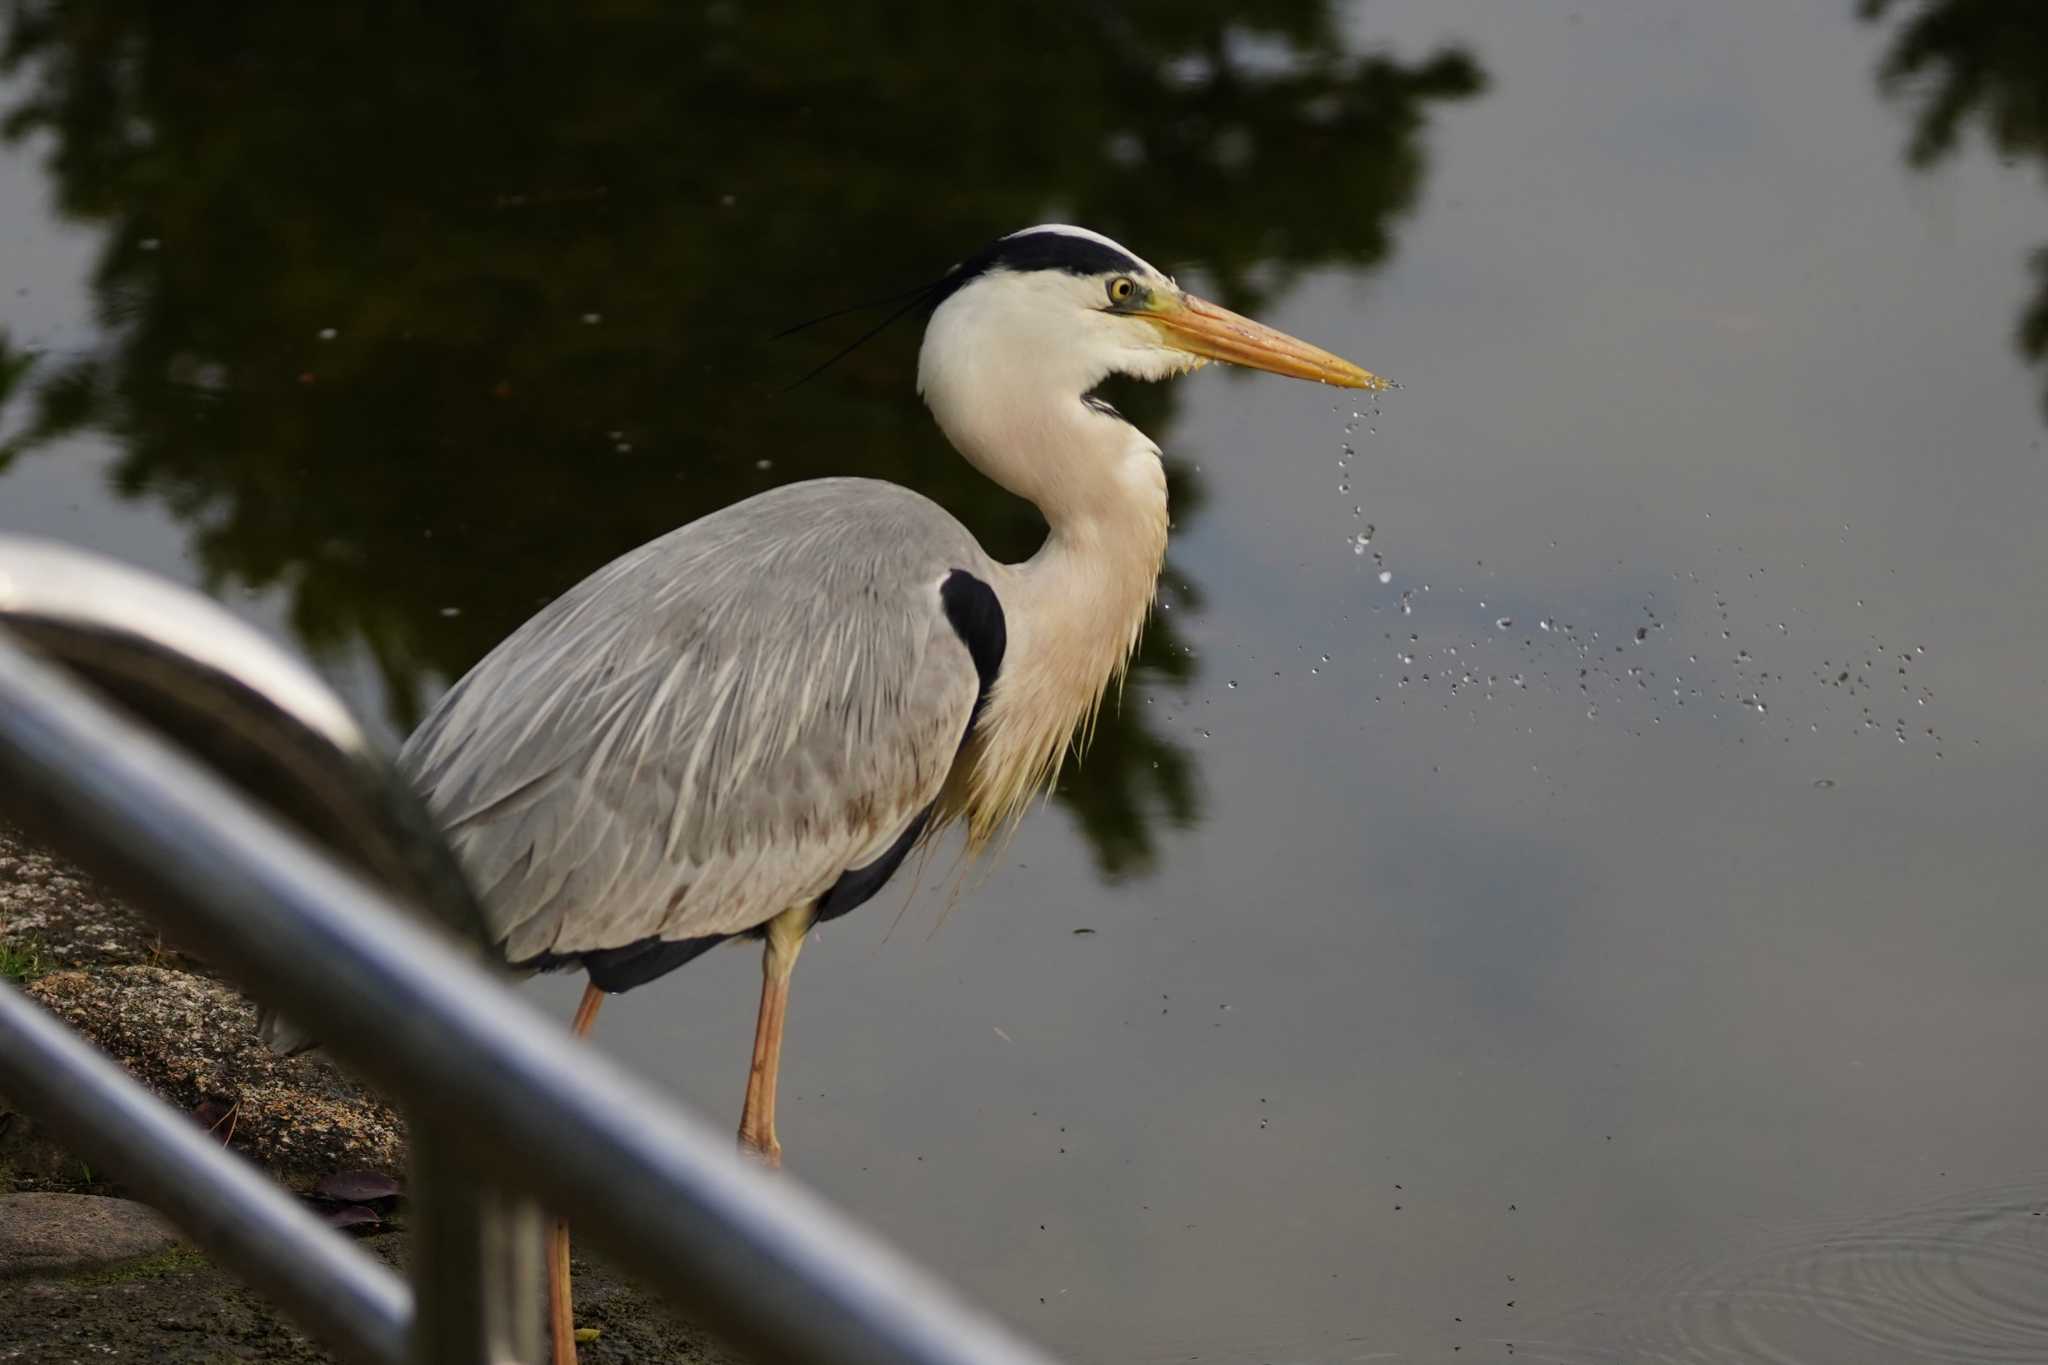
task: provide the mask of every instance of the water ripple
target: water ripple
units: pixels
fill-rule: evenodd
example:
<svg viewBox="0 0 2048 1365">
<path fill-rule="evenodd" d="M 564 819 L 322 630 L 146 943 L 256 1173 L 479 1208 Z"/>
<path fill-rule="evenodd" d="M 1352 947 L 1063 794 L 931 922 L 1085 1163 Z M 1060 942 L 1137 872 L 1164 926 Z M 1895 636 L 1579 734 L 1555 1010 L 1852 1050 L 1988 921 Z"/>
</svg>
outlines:
<svg viewBox="0 0 2048 1365">
<path fill-rule="evenodd" d="M 1531 1360 L 1616 1365 L 1748 1365 L 1890 1365 L 1894 1362 L 1955 1362 L 1959 1365 L 2035 1365 L 2048 1360 L 2048 1177 L 2029 1182 L 1968 1192 L 1907 1212 L 1795 1230 L 1770 1249 L 1735 1262 L 1677 1270 L 1621 1300 L 1584 1308 L 1517 1342 L 1517 1353 Z"/>
</svg>

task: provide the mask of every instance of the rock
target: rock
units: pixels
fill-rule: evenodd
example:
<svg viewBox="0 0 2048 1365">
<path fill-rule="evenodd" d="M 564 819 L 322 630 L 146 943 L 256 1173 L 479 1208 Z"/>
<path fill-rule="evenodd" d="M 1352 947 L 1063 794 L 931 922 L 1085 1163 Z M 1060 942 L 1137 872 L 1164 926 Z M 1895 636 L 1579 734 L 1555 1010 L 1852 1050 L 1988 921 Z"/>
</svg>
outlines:
<svg viewBox="0 0 2048 1365">
<path fill-rule="evenodd" d="M 394 1111 L 321 1054 L 277 1058 L 258 1040 L 253 1006 L 210 974 L 204 964 L 167 947 L 152 925 L 74 870 L 0 826 L 0 948 L 11 948 L 16 966 L 32 964 L 28 993 L 122 1064 L 149 1088 L 187 1113 L 204 1114 L 201 1125 L 288 1181 L 304 1184 L 343 1170 L 403 1170 L 407 1161 L 402 1127 Z M 0 1112 L 0 1177 L 11 1172 L 13 1185 L 77 1185 L 49 1169 L 47 1142 L 33 1115 L 12 1124 Z"/>
<path fill-rule="evenodd" d="M 221 983 L 162 967 L 117 965 L 51 972 L 32 981 L 28 993 L 116 1059 L 147 1086 L 182 1110 L 209 1114 L 206 1126 L 231 1146 L 294 1183 L 309 1183 L 339 1170 L 404 1170 L 407 1160 L 402 1124 L 392 1107 L 370 1094 L 322 1054 L 277 1058 L 256 1037 L 253 1006 Z"/>
<path fill-rule="evenodd" d="M 128 1200 L 81 1194 L 27 1193 L 0 1196 L 0 1279 L 63 1276 L 104 1268 L 164 1253 L 180 1240 L 168 1222 L 147 1206 Z"/>
<path fill-rule="evenodd" d="M 204 973 L 204 965 L 168 944 L 153 923 L 101 889 L 81 872 L 31 845 L 5 825 L 0 825 L 0 944 L 16 945 L 52 967 L 148 963 Z"/>
</svg>

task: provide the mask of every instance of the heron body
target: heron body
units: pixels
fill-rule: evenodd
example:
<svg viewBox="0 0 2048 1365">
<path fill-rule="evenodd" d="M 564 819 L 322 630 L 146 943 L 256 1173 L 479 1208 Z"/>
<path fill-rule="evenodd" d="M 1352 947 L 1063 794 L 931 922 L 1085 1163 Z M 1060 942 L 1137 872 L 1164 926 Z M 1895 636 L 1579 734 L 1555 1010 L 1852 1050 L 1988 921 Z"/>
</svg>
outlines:
<svg viewBox="0 0 2048 1365">
<path fill-rule="evenodd" d="M 1343 360 L 1194 298 L 1116 242 L 1079 228 L 1049 224 L 1000 239 L 924 291 L 930 312 L 917 385 L 946 436 L 977 469 L 1041 510 L 1049 531 L 1039 552 L 1020 565 L 997 563 L 949 513 L 910 489 L 852 477 L 782 486 L 708 515 L 620 557 L 569 590 L 492 651 L 449 691 L 406 744 L 399 761 L 448 833 L 508 962 L 529 969 L 583 967 L 590 977 L 579 1033 L 602 996 L 642 984 L 734 936 L 765 938 L 763 995 L 740 1140 L 774 1160 L 774 1091 L 789 973 L 807 930 L 873 896 L 918 842 L 958 822 L 972 848 L 986 844 L 1047 787 L 1134 649 L 1152 600 L 1168 537 L 1167 488 L 1158 446 L 1090 393 L 1110 373 L 1159 380 L 1216 358 L 1357 388 L 1381 382 Z M 565 1290 L 556 1298 L 558 1355 L 566 1312 Z"/>
<path fill-rule="evenodd" d="M 934 504 L 911 491 L 871 480 L 831 479 L 784 486 L 709 515 L 613 561 L 528 622 L 457 684 L 407 745 L 403 760 L 430 800 L 481 893 L 508 960 L 521 967 L 585 966 L 601 990 L 626 990 L 792 908 L 848 898 L 832 894 L 926 827 L 984 684 L 968 639 L 994 631 L 989 684 L 1004 654 L 1000 607 L 981 617 L 947 609 L 945 584 L 958 572 L 987 596 L 992 567 L 965 530 Z"/>
</svg>

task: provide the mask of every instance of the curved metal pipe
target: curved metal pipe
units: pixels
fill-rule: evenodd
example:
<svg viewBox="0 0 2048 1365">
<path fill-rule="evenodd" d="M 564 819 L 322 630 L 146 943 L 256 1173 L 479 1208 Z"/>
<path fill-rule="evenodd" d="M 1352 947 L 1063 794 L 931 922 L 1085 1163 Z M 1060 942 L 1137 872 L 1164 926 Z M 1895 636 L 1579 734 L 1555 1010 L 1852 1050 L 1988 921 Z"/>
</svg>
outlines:
<svg viewBox="0 0 2048 1365">
<path fill-rule="evenodd" d="M 59 665 L 337 857 L 392 892 L 402 906 L 423 908 L 481 945 L 487 938 L 481 914 L 463 874 L 421 802 L 330 687 L 304 663 L 211 600 L 153 575 L 60 543 L 0 534 L 0 623 L 32 651 Z M 243 982 L 260 999 L 259 1028 L 275 1050 L 288 1054 L 316 1041 L 275 1014 L 263 981 Z M 186 945 L 210 960 L 209 944 Z"/>
</svg>

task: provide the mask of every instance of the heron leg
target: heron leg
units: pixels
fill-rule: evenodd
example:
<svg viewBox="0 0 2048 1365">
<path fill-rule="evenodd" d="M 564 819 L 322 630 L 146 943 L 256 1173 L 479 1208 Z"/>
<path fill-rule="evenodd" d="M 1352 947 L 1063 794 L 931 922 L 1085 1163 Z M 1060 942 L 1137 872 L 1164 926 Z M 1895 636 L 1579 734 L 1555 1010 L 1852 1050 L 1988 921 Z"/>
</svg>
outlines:
<svg viewBox="0 0 2048 1365">
<path fill-rule="evenodd" d="M 577 1357 L 574 1335 L 570 1273 L 570 1248 L 567 1218 L 558 1217 L 550 1224 L 548 1239 L 548 1279 L 553 1365 L 576 1365 Z M 589 1034 L 605 994 L 593 983 L 587 985 L 572 1022 L 572 1033 L 580 1038 Z"/>
<path fill-rule="evenodd" d="M 766 944 L 763 957 L 763 984 L 744 1106 L 738 1136 L 742 1151 L 755 1156 L 771 1168 L 780 1167 L 781 1149 L 775 1130 L 775 1108 L 784 1022 L 788 999 L 789 979 L 806 935 L 815 918 L 815 907 L 807 905 L 783 912 L 765 925 Z"/>
</svg>

